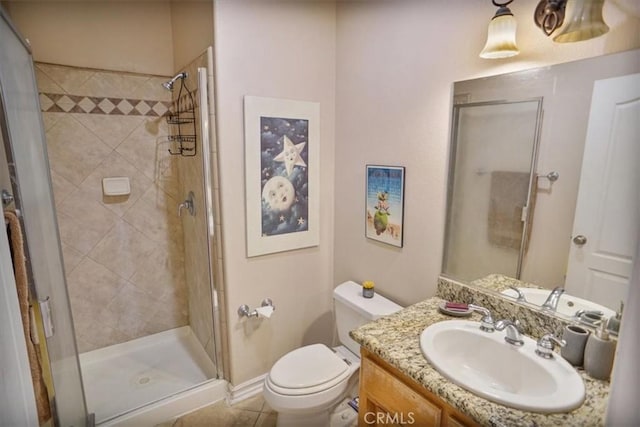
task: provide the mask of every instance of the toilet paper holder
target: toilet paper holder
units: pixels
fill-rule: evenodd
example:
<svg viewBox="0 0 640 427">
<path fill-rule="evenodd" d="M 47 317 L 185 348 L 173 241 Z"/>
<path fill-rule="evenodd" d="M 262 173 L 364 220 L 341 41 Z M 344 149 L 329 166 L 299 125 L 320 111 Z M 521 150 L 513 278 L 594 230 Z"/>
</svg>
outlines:
<svg viewBox="0 0 640 427">
<path fill-rule="evenodd" d="M 249 305 L 243 304 L 238 308 L 237 312 L 240 317 L 259 317 L 258 309 L 250 310 Z M 265 298 L 261 303 L 261 307 L 271 307 L 275 311 L 275 306 L 273 305 L 273 301 L 269 298 Z"/>
</svg>

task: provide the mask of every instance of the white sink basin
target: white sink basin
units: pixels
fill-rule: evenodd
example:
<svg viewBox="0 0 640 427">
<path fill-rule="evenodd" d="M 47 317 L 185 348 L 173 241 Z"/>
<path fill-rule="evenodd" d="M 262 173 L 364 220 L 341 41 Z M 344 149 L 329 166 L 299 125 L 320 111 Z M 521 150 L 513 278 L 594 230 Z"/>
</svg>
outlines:
<svg viewBox="0 0 640 427">
<path fill-rule="evenodd" d="M 574 316 L 578 310 L 595 311 L 600 311 L 604 313 L 604 318 L 609 318 L 615 315 L 615 311 L 591 301 L 582 299 L 574 296 L 563 293 L 558 300 L 558 305 L 556 311 L 559 314 L 570 317 Z M 518 288 L 524 295 L 528 303 L 540 306 L 545 302 L 551 291 L 547 289 L 528 288 L 522 287 Z M 512 289 L 507 289 L 501 292 L 504 295 L 513 298 L 517 298 L 517 293 Z"/>
<path fill-rule="evenodd" d="M 585 392 L 583 380 L 572 366 L 558 355 L 551 359 L 545 359 L 535 354 L 536 342 L 529 337 L 523 336 L 525 346 L 517 347 L 503 341 L 506 333 L 497 331 L 490 333 L 479 330 L 480 323 L 466 320 L 452 320 L 436 323 L 426 328 L 422 333 L 420 339 L 421 350 L 431 365 L 441 374 L 454 383 L 470 391 L 487 399 L 513 408 L 542 413 L 565 412 L 579 407 L 584 402 Z"/>
</svg>

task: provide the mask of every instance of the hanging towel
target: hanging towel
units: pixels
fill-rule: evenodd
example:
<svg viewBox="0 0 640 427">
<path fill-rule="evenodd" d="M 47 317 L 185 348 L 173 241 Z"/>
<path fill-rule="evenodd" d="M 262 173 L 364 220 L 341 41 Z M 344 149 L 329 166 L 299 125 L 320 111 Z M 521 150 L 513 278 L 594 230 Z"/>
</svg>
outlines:
<svg viewBox="0 0 640 427">
<path fill-rule="evenodd" d="M 15 212 L 5 211 L 4 216 L 8 234 L 14 270 L 15 279 L 29 361 L 39 421 L 42 424 L 51 418 L 51 411 L 49 398 L 45 383 L 42 375 L 42 371 L 39 347 L 35 346 L 31 339 L 33 327 L 34 329 L 33 333 L 36 334 L 35 327 L 31 321 L 29 302 L 28 280 L 22 233 L 20 222 Z"/>
<path fill-rule="evenodd" d="M 488 237 L 490 244 L 499 247 L 520 250 L 523 228 L 522 215 L 523 208 L 526 202 L 530 176 L 528 172 L 491 171 L 490 200 L 488 218 Z M 527 243 L 531 228 L 536 194 L 534 184 L 529 212 L 529 226 L 527 230 Z"/>
</svg>

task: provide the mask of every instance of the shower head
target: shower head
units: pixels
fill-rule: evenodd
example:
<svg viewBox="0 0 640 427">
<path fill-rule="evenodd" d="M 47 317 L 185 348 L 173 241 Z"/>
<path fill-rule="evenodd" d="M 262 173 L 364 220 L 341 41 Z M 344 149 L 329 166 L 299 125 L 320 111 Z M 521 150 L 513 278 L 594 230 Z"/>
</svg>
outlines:
<svg viewBox="0 0 640 427">
<path fill-rule="evenodd" d="M 165 83 L 162 83 L 162 86 L 166 89 L 172 92 L 174 83 L 179 79 L 184 79 L 188 76 L 186 72 L 183 72 L 178 74 Z"/>
</svg>

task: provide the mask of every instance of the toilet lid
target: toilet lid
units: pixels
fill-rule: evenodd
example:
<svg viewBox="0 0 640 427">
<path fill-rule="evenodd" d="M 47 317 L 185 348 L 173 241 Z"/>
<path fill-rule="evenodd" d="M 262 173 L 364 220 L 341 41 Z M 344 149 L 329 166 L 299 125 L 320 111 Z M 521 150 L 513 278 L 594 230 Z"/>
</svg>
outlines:
<svg viewBox="0 0 640 427">
<path fill-rule="evenodd" d="M 315 344 L 299 348 L 285 355 L 276 362 L 272 368 L 269 375 L 271 382 L 277 386 L 288 389 L 300 389 L 313 387 L 333 380 L 345 373 L 349 368 L 346 362 L 325 345 L 321 344 Z"/>
</svg>

